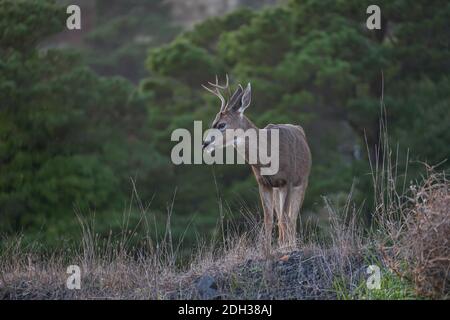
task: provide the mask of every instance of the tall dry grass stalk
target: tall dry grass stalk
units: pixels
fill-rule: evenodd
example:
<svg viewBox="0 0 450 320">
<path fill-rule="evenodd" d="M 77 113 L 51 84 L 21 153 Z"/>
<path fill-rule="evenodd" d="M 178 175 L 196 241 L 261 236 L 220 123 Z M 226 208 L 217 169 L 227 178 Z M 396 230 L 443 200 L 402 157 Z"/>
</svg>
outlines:
<svg viewBox="0 0 450 320">
<path fill-rule="evenodd" d="M 399 146 L 393 151 L 389 140 L 388 131 L 387 115 L 382 93 L 380 104 L 381 115 L 380 120 L 380 136 L 379 145 L 375 147 L 375 161 L 370 161 L 373 184 L 375 205 L 373 217 L 374 240 L 383 256 L 386 264 L 399 275 L 412 281 L 418 294 L 438 298 L 448 298 L 450 293 L 450 184 L 446 177 L 446 173 L 437 171 L 440 164 L 433 166 L 423 163 L 425 173 L 420 181 L 407 181 L 407 175 L 409 160 L 409 150 L 406 156 L 406 162 L 403 167 L 405 172 L 399 172 Z"/>
</svg>

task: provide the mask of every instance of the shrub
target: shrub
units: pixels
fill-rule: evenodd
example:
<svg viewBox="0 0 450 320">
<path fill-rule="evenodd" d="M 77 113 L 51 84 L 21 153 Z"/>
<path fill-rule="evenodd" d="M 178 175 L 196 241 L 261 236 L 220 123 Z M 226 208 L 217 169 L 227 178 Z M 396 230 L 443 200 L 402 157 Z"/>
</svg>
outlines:
<svg viewBox="0 0 450 320">
<path fill-rule="evenodd" d="M 388 260 L 390 267 L 402 276 L 413 281 L 418 294 L 435 298 L 448 298 L 450 293 L 450 184 L 443 174 L 437 174 L 433 173 L 428 176 L 420 186 L 410 186 L 411 193 L 407 207 L 404 211 L 403 232 L 397 229 L 395 233 L 391 233 L 393 242 Z"/>
</svg>

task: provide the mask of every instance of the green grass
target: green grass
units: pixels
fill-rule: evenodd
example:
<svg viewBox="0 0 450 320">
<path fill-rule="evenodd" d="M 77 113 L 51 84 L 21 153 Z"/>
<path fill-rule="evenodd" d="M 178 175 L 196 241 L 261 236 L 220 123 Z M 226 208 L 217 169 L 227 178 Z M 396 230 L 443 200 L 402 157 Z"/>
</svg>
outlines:
<svg viewBox="0 0 450 320">
<path fill-rule="evenodd" d="M 416 295 L 413 284 L 408 280 L 402 278 L 388 269 L 384 267 L 381 271 L 381 280 L 380 289 L 368 289 L 366 282 L 368 279 L 363 279 L 356 287 L 350 288 L 346 279 L 340 278 L 336 279 L 333 286 L 339 299 L 344 300 L 398 300 L 419 299 L 423 299 L 423 297 Z"/>
</svg>

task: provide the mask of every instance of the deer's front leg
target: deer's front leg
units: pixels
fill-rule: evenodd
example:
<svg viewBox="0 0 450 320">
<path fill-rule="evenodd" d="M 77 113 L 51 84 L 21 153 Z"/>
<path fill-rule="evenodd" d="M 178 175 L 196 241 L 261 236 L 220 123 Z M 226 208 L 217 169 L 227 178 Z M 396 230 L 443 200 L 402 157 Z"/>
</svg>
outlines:
<svg viewBox="0 0 450 320">
<path fill-rule="evenodd" d="M 265 246 L 266 252 L 270 252 L 272 239 L 273 217 L 274 210 L 273 203 L 273 196 L 271 188 L 266 187 L 259 185 L 259 191 L 262 205 L 264 213 L 264 222 L 265 242 Z"/>
</svg>

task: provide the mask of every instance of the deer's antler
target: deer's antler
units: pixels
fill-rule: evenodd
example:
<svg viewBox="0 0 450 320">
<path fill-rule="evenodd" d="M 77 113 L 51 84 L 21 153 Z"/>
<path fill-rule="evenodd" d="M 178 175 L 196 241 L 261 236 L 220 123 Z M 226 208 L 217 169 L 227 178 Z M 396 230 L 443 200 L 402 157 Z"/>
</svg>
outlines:
<svg viewBox="0 0 450 320">
<path fill-rule="evenodd" d="M 215 83 L 208 82 L 209 85 L 213 87 L 213 89 L 206 87 L 208 86 L 203 85 L 201 86 L 209 92 L 215 95 L 221 100 L 221 104 L 220 111 L 223 112 L 226 108 L 227 104 L 226 100 L 223 96 L 220 91 L 220 89 L 224 90 L 228 88 L 229 84 L 229 79 L 227 74 L 226 77 L 226 83 L 224 86 L 220 85 L 218 80 L 218 76 L 216 74 L 216 79 Z"/>
<path fill-rule="evenodd" d="M 218 77 L 216 74 L 216 82 L 214 83 L 208 82 L 210 85 L 216 88 L 224 90 L 228 88 L 229 84 L 229 78 L 227 73 L 226 76 L 226 84 L 223 86 L 219 85 L 218 81 Z"/>
</svg>

